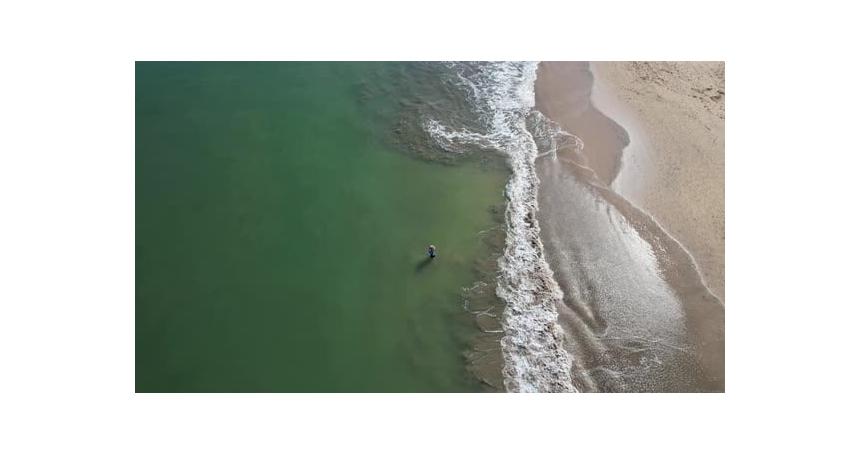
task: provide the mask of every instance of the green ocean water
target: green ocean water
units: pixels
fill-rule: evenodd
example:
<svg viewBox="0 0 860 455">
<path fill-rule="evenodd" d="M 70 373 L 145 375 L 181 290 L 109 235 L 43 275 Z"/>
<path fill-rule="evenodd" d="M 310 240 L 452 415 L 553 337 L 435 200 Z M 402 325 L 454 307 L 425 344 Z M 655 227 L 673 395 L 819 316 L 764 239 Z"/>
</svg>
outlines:
<svg viewBox="0 0 860 455">
<path fill-rule="evenodd" d="M 489 254 L 478 233 L 496 225 L 489 208 L 502 202 L 507 170 L 472 159 L 446 165 L 420 159 L 389 138 L 403 107 L 417 101 L 401 99 L 399 88 L 433 78 L 427 71 L 411 79 L 410 66 L 396 63 L 176 63 L 140 62 L 136 64 L 136 282 L 135 340 L 136 392 L 332 392 L 479 391 L 481 384 L 466 371 L 464 355 L 478 329 L 463 308 L 460 289 L 476 281 L 475 262 Z M 424 255 L 429 242 L 439 247 L 439 257 L 431 263 Z"/>
</svg>

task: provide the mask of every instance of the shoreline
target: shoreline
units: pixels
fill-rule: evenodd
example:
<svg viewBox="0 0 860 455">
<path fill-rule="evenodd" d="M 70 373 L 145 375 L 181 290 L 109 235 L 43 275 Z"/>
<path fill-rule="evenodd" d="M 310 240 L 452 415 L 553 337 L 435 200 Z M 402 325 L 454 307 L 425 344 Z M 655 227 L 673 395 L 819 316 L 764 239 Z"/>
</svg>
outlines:
<svg viewBox="0 0 860 455">
<path fill-rule="evenodd" d="M 571 374 L 578 389 L 585 391 L 724 391 L 724 307 L 721 301 L 705 284 L 693 255 L 678 238 L 663 227 L 666 217 L 655 217 L 646 196 L 676 189 L 660 186 L 660 165 L 673 160 L 655 161 L 651 145 L 661 146 L 661 140 L 644 122 L 637 123 L 636 109 L 614 99 L 592 72 L 590 64 L 582 62 L 541 62 L 535 87 L 536 108 L 566 131 L 582 139 L 577 151 L 561 150 L 537 161 L 540 182 L 538 218 L 547 258 L 564 293 L 564 302 L 558 306 L 559 322 L 566 332 L 565 347 L 575 359 Z M 678 153 L 672 149 L 658 148 L 661 152 Z"/>
<path fill-rule="evenodd" d="M 706 285 L 721 301 L 725 301 L 725 251 L 724 114 L 724 66 L 722 62 L 597 62 L 589 65 L 595 81 L 592 93 L 592 101 L 596 108 L 612 118 L 630 133 L 631 143 L 624 151 L 619 173 L 612 183 L 613 190 L 650 214 L 664 230 L 684 245 L 694 259 Z"/>
<path fill-rule="evenodd" d="M 538 63 L 496 62 L 478 66 L 466 63 L 452 65 L 461 84 L 471 92 L 467 99 L 470 113 L 486 123 L 483 128 L 457 122 L 456 115 L 451 118 L 454 122 L 424 122 L 425 129 L 435 143 L 444 150 L 454 153 L 471 148 L 492 149 L 505 156 L 510 171 L 504 192 L 505 198 L 504 221 L 505 231 L 504 248 L 496 263 L 495 294 L 504 304 L 500 332 L 491 326 L 490 331 L 501 333 L 502 383 L 507 392 L 578 392 L 571 377 L 573 369 L 570 352 L 565 346 L 565 334 L 558 321 L 558 308 L 562 303 L 563 293 L 554 278 L 541 241 L 537 219 L 539 178 L 536 167 L 540 146 L 529 126 L 540 128 L 549 124 L 534 115 L 534 92 Z M 494 314 L 467 306 L 465 310 L 493 318 Z M 485 287 L 476 283 L 475 294 L 481 296 Z M 481 346 L 476 346 L 476 357 L 483 358 Z"/>
</svg>

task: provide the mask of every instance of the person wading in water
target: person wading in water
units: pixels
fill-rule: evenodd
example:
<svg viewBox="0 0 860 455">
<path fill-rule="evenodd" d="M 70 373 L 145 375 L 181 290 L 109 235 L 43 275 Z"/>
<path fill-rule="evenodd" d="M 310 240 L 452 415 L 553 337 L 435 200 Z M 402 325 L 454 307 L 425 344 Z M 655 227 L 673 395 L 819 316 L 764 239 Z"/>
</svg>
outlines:
<svg viewBox="0 0 860 455">
<path fill-rule="evenodd" d="M 436 248 L 433 244 L 429 245 L 427 253 L 428 253 L 428 255 L 431 259 L 436 257 Z"/>
</svg>

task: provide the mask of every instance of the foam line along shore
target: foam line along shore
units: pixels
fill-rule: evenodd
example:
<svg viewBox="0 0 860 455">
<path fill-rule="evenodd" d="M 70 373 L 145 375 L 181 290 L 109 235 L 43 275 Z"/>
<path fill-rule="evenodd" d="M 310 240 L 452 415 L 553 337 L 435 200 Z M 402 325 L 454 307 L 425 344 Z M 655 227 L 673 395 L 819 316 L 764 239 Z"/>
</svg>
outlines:
<svg viewBox="0 0 860 455">
<path fill-rule="evenodd" d="M 572 360 L 570 355 L 564 348 L 564 334 L 558 324 L 556 309 L 562 298 L 562 293 L 544 256 L 537 218 L 537 200 L 538 182 L 534 164 L 540 152 L 528 124 L 534 119 L 534 86 L 537 64 L 505 62 L 477 64 L 452 64 L 462 86 L 467 87 L 472 110 L 479 122 L 472 126 L 446 124 L 429 118 L 426 124 L 427 131 L 442 148 L 454 152 L 464 147 L 491 148 L 507 157 L 511 173 L 505 192 L 507 202 L 505 215 L 506 237 L 504 253 L 499 260 L 499 272 L 495 291 L 506 304 L 503 321 L 504 335 L 500 340 L 504 362 L 502 372 L 506 390 L 514 392 L 541 392 L 576 391 L 570 376 Z"/>
</svg>

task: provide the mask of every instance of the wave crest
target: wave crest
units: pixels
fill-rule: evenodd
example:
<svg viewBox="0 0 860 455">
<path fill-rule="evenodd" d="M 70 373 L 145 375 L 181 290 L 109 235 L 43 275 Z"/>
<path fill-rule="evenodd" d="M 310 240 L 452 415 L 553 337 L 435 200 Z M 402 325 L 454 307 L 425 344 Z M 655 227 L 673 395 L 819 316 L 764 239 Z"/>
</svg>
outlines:
<svg viewBox="0 0 860 455">
<path fill-rule="evenodd" d="M 506 187 L 506 244 L 504 253 L 499 260 L 500 273 L 497 280 L 496 293 L 506 304 L 503 323 L 504 335 L 501 341 L 504 363 L 503 372 L 505 388 L 512 392 L 571 392 L 576 390 L 572 384 L 570 371 L 572 363 L 570 355 L 564 348 L 564 335 L 559 325 L 556 307 L 564 297 L 545 258 L 537 218 L 537 193 L 539 181 L 535 169 L 535 161 L 539 155 L 538 143 L 529 128 L 531 121 L 539 141 L 550 141 L 547 146 L 552 152 L 559 149 L 558 137 L 564 146 L 572 145 L 581 148 L 581 142 L 552 133 L 554 125 L 534 110 L 534 85 L 537 63 L 500 62 L 475 64 L 455 63 L 448 64 L 457 74 L 459 83 L 467 88 L 472 106 L 479 118 L 481 128 L 457 128 L 432 119 L 425 120 L 424 128 L 440 147 L 452 153 L 462 153 L 463 147 L 472 146 L 494 149 L 506 156 L 512 173 Z M 546 134 L 540 134 L 542 127 Z"/>
</svg>

